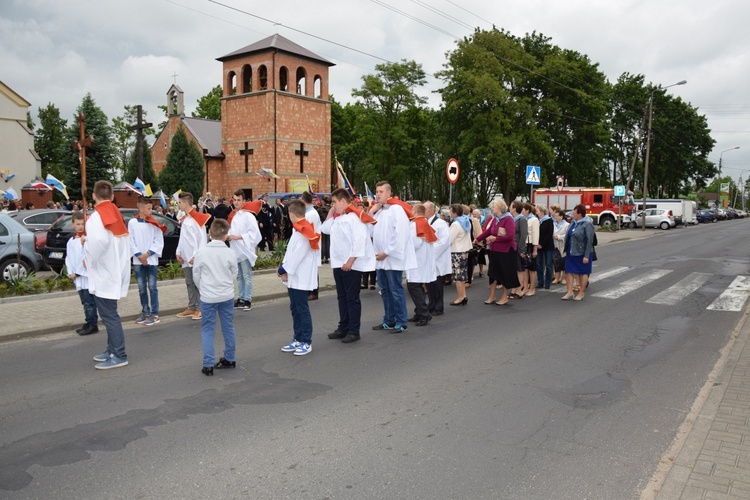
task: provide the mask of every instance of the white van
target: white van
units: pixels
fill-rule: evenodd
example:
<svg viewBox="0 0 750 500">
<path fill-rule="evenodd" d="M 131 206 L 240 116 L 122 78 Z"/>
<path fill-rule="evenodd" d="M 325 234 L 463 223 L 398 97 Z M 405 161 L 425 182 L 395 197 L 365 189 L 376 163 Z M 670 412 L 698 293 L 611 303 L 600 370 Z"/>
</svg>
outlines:
<svg viewBox="0 0 750 500">
<path fill-rule="evenodd" d="M 684 199 L 647 199 L 645 209 L 658 209 L 671 210 L 673 216 L 677 225 L 697 224 L 697 216 L 696 218 L 697 206 L 695 201 Z M 635 199 L 636 212 L 644 209 L 642 199 Z"/>
</svg>

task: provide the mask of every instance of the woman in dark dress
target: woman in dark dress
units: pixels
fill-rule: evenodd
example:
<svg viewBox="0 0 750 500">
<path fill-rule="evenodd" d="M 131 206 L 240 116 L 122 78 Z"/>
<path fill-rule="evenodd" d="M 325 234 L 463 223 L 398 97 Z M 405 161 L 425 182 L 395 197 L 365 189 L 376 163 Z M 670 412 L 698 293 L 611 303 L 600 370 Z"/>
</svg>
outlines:
<svg viewBox="0 0 750 500">
<path fill-rule="evenodd" d="M 491 202 L 490 206 L 493 216 L 486 229 L 476 238 L 475 243 L 484 241 L 489 244 L 489 265 L 487 274 L 490 282 L 490 295 L 484 304 L 506 305 L 509 299 L 508 291 L 520 286 L 518 279 L 516 258 L 515 224 L 514 219 L 508 211 L 506 203 L 501 199 L 496 199 Z M 503 285 L 501 298 L 495 302 L 495 297 L 497 285 Z"/>
</svg>

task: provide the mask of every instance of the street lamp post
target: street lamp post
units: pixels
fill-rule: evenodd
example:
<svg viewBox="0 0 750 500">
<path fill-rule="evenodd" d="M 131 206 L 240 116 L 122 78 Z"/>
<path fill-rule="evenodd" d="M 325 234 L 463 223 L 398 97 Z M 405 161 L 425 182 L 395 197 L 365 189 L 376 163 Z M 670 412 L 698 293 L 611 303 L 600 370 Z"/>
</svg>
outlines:
<svg viewBox="0 0 750 500">
<path fill-rule="evenodd" d="M 665 89 L 674 86 L 687 84 L 686 79 L 681 81 L 664 87 L 659 86 L 651 92 L 648 107 L 648 124 L 647 145 L 644 169 L 643 201 L 642 210 L 641 215 L 642 213 L 642 231 L 646 230 L 645 220 L 647 192 L 647 184 L 649 165 L 650 147 L 652 127 L 652 118 L 653 96 L 656 91 L 660 89 Z"/>
<path fill-rule="evenodd" d="M 737 147 L 730 148 L 721 152 L 720 155 L 720 160 L 718 168 L 717 187 L 717 193 L 716 208 L 718 211 L 719 207 L 721 195 L 721 185 L 720 178 L 721 180 L 722 159 L 723 153 L 734 150 L 741 149 L 738 145 Z"/>
</svg>

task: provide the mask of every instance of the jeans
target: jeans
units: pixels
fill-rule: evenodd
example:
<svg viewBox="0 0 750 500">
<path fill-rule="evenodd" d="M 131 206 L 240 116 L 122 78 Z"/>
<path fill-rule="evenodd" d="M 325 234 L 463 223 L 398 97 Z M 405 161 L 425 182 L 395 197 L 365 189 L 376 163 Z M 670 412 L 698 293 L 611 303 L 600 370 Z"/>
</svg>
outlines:
<svg viewBox="0 0 750 500">
<path fill-rule="evenodd" d="M 537 287 L 541 287 L 550 286 L 553 278 L 553 250 L 538 250 L 537 257 Z"/>
<path fill-rule="evenodd" d="M 194 281 L 193 276 L 193 271 L 192 267 L 183 267 L 187 289 L 188 295 L 188 308 L 194 311 L 200 310 L 200 294 L 198 289 Z"/>
<path fill-rule="evenodd" d="M 125 349 L 125 339 L 120 317 L 117 310 L 118 300 L 112 299 L 106 299 L 95 296 L 96 306 L 107 331 L 107 352 L 122 360 L 127 360 L 127 355 Z"/>
<path fill-rule="evenodd" d="M 207 303 L 200 300 L 200 310 L 202 314 L 201 322 L 202 330 L 201 335 L 203 351 L 203 367 L 213 367 L 215 362 L 214 335 L 217 312 L 220 319 L 222 332 L 225 344 L 223 357 L 228 361 L 235 362 L 235 333 L 233 322 L 234 301 L 231 299 L 223 302 L 213 303 Z"/>
<path fill-rule="evenodd" d="M 151 314 L 157 316 L 159 315 L 159 302 L 157 286 L 157 275 L 158 267 L 153 265 L 143 266 L 145 265 L 135 265 L 133 266 L 138 286 L 139 296 L 143 314 L 147 315 Z M 149 294 L 151 300 L 151 304 L 149 308 Z"/>
<path fill-rule="evenodd" d="M 341 332 L 356 335 L 360 335 L 361 306 L 360 295 L 360 284 L 362 273 L 356 270 L 344 271 L 340 268 L 334 268 L 333 272 L 336 288 L 339 313 L 339 321 L 337 329 Z"/>
<path fill-rule="evenodd" d="M 290 300 L 290 308 L 293 320 L 294 339 L 299 342 L 311 344 L 312 339 L 313 327 L 311 315 L 309 308 L 308 297 L 309 291 L 289 288 L 288 292 Z"/>
<path fill-rule="evenodd" d="M 91 325 L 96 326 L 98 322 L 98 316 L 96 304 L 94 296 L 89 293 L 88 289 L 82 289 L 78 291 L 81 303 L 83 306 L 85 318 L 86 323 Z"/>
<path fill-rule="evenodd" d="M 252 266 L 249 260 L 245 260 L 238 262 L 238 300 L 252 301 L 252 290 L 253 286 L 252 279 Z"/>
<path fill-rule="evenodd" d="M 383 303 L 385 312 L 383 322 L 390 324 L 407 325 L 408 316 L 405 293 L 402 283 L 403 275 L 403 271 L 399 270 L 390 270 L 378 269 L 377 274 L 378 284 L 381 289 Z"/>
</svg>

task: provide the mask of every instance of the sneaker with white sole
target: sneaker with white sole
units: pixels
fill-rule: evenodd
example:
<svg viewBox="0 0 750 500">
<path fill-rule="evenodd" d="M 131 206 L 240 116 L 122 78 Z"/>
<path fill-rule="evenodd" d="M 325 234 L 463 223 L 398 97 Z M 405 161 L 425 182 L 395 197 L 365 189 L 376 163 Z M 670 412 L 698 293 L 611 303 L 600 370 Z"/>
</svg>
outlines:
<svg viewBox="0 0 750 500">
<path fill-rule="evenodd" d="M 244 301 L 242 309 L 244 310 L 242 311 L 250 311 L 252 308 L 252 301 Z"/>
<path fill-rule="evenodd" d="M 149 315 L 145 322 L 143 324 L 146 326 L 151 326 L 159 323 L 160 321 L 159 316 L 157 315 Z"/>
<path fill-rule="evenodd" d="M 312 348 L 311 344 L 305 343 L 300 343 L 300 344 L 296 349 L 293 354 L 296 356 L 303 356 L 311 352 Z"/>
<path fill-rule="evenodd" d="M 145 324 L 148 318 L 148 315 L 144 313 L 141 313 L 135 321 L 135 324 Z"/>
<path fill-rule="evenodd" d="M 94 366 L 96 369 L 103 370 L 122 367 L 128 365 L 128 360 L 118 358 L 114 354 L 110 354 L 110 358 L 105 361 Z"/>
<path fill-rule="evenodd" d="M 97 355 L 93 357 L 93 360 L 100 363 L 108 360 L 111 354 L 107 351 L 105 351 L 101 354 Z"/>
<path fill-rule="evenodd" d="M 282 353 L 283 352 L 295 352 L 297 349 L 301 344 L 301 343 L 295 340 L 294 340 L 287 345 L 281 348 Z"/>
</svg>

